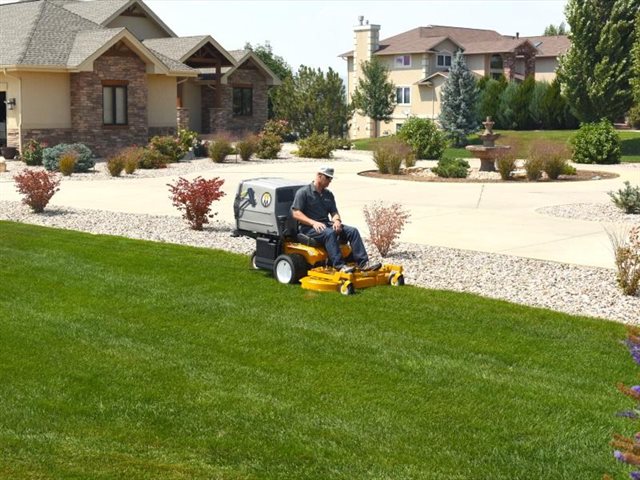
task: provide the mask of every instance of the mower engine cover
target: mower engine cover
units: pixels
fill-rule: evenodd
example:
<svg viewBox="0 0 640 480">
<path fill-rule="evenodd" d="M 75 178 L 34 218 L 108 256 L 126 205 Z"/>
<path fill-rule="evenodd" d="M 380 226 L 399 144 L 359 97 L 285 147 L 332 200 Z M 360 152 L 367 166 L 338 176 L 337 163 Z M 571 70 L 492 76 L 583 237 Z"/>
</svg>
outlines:
<svg viewBox="0 0 640 480">
<path fill-rule="evenodd" d="M 281 238 L 287 235 L 291 235 L 295 230 L 295 223 L 291 218 L 291 206 L 298 189 L 308 184 L 304 182 L 274 177 L 263 177 L 241 181 L 234 202 L 234 215 L 236 222 L 236 233 L 256 238 L 263 235 Z M 293 232 L 287 231 L 293 228 Z"/>
</svg>

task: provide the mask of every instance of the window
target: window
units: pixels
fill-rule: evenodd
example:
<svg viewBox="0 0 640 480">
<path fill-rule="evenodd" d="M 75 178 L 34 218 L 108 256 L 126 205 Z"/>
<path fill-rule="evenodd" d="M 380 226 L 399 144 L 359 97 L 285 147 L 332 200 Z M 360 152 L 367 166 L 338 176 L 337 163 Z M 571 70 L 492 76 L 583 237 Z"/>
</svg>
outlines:
<svg viewBox="0 0 640 480">
<path fill-rule="evenodd" d="M 451 65 L 451 60 L 452 58 L 450 54 L 447 53 L 437 54 L 437 66 L 440 67 L 450 67 Z"/>
<path fill-rule="evenodd" d="M 395 59 L 395 66 L 398 67 L 410 67 L 411 65 L 411 56 L 409 55 L 402 55 L 400 56 L 396 56 Z"/>
<path fill-rule="evenodd" d="M 233 87 L 233 114 L 236 116 L 251 116 L 253 113 L 253 89 L 245 87 Z"/>
<path fill-rule="evenodd" d="M 128 104 L 127 93 L 127 85 L 103 85 L 103 125 L 127 125 L 128 121 L 127 108 Z"/>
<path fill-rule="evenodd" d="M 491 56 L 490 65 L 490 69 L 493 70 L 503 70 L 503 59 L 501 55 L 495 54 Z"/>
<path fill-rule="evenodd" d="M 401 123 L 397 123 L 396 126 L 396 134 L 398 134 L 402 128 L 403 124 Z"/>
<path fill-rule="evenodd" d="M 410 87 L 400 87 L 396 88 L 396 100 L 397 104 L 409 104 L 411 103 L 410 96 Z"/>
</svg>

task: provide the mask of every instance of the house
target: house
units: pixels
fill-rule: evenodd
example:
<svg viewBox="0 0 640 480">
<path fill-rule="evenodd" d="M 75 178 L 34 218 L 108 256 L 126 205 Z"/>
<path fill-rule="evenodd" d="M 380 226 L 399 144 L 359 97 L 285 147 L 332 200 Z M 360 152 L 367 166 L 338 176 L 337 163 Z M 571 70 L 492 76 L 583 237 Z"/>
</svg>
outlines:
<svg viewBox="0 0 640 480">
<path fill-rule="evenodd" d="M 558 63 L 558 57 L 568 49 L 569 41 L 566 36 L 536 37 L 505 36 L 491 30 L 487 30 L 434 25 L 419 27 L 383 40 L 379 39 L 380 25 L 365 23 L 363 17 L 359 17 L 360 23 L 354 28 L 354 50 L 339 55 L 347 60 L 347 92 L 350 101 L 362 72 L 361 63 L 376 57 L 388 68 L 390 80 L 396 87 L 397 104 L 390 122 L 384 123 L 378 130 L 384 135 L 394 134 L 409 116 L 437 119 L 441 108 L 440 100 L 442 87 L 447 77 L 453 56 L 458 49 L 463 51 L 467 65 L 478 77 L 489 76 L 495 78 L 505 74 L 506 79 L 519 81 L 530 75 L 535 75 L 536 80 L 553 80 Z M 354 139 L 371 137 L 375 130 L 369 118 L 354 114 L 350 130 L 350 137 Z"/>
<path fill-rule="evenodd" d="M 0 6 L 0 142 L 20 148 L 32 137 L 50 144 L 76 142 L 86 143 L 97 155 L 106 155 L 118 148 L 134 144 L 143 145 L 154 135 L 174 134 L 178 128 L 188 128 L 201 133 L 259 131 L 267 119 L 267 93 L 269 88 L 281 82 L 256 55 L 248 51 L 229 52 L 210 36 L 179 37 L 141 0 L 25 0 Z"/>
</svg>

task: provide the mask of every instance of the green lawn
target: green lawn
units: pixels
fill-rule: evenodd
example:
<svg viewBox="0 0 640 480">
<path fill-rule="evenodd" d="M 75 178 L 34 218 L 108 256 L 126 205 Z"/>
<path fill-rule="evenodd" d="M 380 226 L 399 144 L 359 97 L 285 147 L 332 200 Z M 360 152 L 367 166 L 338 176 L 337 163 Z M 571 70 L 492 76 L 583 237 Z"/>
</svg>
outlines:
<svg viewBox="0 0 640 480">
<path fill-rule="evenodd" d="M 630 433 L 631 426 L 614 413 L 631 405 L 613 386 L 618 381 L 632 382 L 638 373 L 620 341 L 625 333 L 619 324 L 524 307 L 471 295 L 406 287 L 378 287 L 350 297 L 304 291 L 297 286 L 280 285 L 263 272 L 250 270 L 248 258 L 222 252 L 0 222 L 0 468 L 0 478 L 7 479 L 540 479 L 600 478 L 605 471 L 620 475 L 625 467 L 614 462 L 608 442 L 613 431 Z"/>
<path fill-rule="evenodd" d="M 571 136 L 575 134 L 575 130 L 528 131 L 504 131 L 496 130 L 496 133 L 502 134 L 496 143 L 515 146 L 519 157 L 526 157 L 530 145 L 532 141 L 539 139 L 566 144 Z M 626 162 L 631 163 L 640 162 L 640 132 L 622 131 L 617 131 L 621 138 L 622 150 L 622 162 Z M 388 141 L 389 137 L 383 137 L 376 139 L 365 139 L 353 141 L 355 148 L 363 150 L 372 150 L 378 142 Z M 464 158 L 471 157 L 470 153 L 463 148 L 447 148 L 445 151 L 445 156 Z M 469 138 L 469 144 L 479 144 L 482 142 L 477 135 L 471 135 Z"/>
</svg>

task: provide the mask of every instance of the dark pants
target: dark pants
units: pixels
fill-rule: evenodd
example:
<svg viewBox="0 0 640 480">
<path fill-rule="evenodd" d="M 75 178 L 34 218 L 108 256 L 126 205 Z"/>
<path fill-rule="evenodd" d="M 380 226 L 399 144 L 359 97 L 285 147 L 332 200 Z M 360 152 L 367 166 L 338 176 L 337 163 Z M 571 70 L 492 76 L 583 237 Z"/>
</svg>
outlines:
<svg viewBox="0 0 640 480">
<path fill-rule="evenodd" d="M 348 242 L 351 248 L 354 261 L 359 266 L 364 266 L 368 261 L 368 257 L 365 246 L 357 228 L 344 225 L 342 227 L 342 231 L 338 236 L 331 223 L 327 223 L 327 228 L 323 231 L 319 233 L 310 227 L 306 227 L 303 231 L 303 233 L 314 239 L 323 245 L 326 250 L 332 265 L 336 268 L 340 268 L 345 264 L 345 260 L 342 256 L 340 248 L 340 239 Z"/>
</svg>

